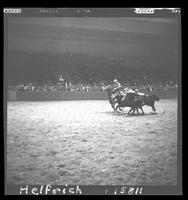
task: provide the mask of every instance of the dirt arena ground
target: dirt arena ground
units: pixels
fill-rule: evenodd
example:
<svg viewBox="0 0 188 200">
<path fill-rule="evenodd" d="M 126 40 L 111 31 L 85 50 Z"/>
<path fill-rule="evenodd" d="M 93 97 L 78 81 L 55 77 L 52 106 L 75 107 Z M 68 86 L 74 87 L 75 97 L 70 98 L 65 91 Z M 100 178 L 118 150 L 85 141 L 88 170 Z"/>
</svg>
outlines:
<svg viewBox="0 0 188 200">
<path fill-rule="evenodd" d="M 7 182 L 13 184 L 51 184 L 98 185 L 177 185 L 177 100 L 161 100 L 156 103 L 157 115 L 151 114 L 151 107 L 144 106 L 145 115 L 141 115 L 127 116 L 128 108 L 125 108 L 123 113 L 114 112 L 107 101 L 63 101 L 41 102 L 8 102 L 7 111 Z"/>
</svg>

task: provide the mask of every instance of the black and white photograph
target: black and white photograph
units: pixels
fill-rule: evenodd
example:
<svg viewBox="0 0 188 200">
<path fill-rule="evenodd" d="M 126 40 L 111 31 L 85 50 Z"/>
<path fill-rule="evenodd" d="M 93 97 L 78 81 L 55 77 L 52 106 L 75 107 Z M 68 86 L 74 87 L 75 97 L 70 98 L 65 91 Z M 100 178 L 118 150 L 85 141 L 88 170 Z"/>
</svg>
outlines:
<svg viewBox="0 0 188 200">
<path fill-rule="evenodd" d="M 27 194 L 28 190 L 33 194 L 65 194 L 66 190 L 73 194 L 84 194 L 83 186 L 115 186 L 119 186 L 119 190 L 114 192 L 105 188 L 102 194 L 143 194 L 145 186 L 162 187 L 180 187 L 182 178 L 181 169 L 181 94 L 181 9 L 177 8 L 162 9 L 130 8 L 119 9 L 97 8 L 93 9 L 79 8 L 70 9 L 73 14 L 66 15 L 68 8 L 28 8 L 12 9 L 6 8 L 4 12 L 5 45 L 4 53 L 5 102 L 6 106 L 5 113 L 5 147 L 6 159 L 5 168 L 6 185 L 18 187 L 18 194 Z M 53 187 L 65 187 L 51 191 Z M 35 184 L 39 187 L 32 190 Z M 129 191 L 129 185 L 134 189 Z"/>
</svg>

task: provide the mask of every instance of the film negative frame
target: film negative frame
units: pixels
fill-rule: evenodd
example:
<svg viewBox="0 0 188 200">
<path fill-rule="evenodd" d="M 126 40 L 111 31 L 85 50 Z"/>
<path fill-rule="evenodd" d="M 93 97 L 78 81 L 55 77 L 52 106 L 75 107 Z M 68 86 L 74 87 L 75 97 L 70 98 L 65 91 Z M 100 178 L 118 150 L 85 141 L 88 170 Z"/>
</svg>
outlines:
<svg viewBox="0 0 188 200">
<path fill-rule="evenodd" d="M 77 194 L 85 195 L 182 195 L 182 103 L 181 105 L 182 100 L 181 87 L 182 87 L 181 70 L 182 62 L 181 57 L 182 49 L 181 44 L 182 40 L 181 35 L 181 8 L 4 8 L 4 75 L 4 146 L 5 154 L 4 152 L 5 160 L 5 194 L 10 195 L 32 195 L 37 193 L 40 194 L 53 194 L 53 189 L 58 188 L 55 186 L 43 186 L 35 185 L 28 185 L 24 186 L 16 185 L 7 185 L 6 180 L 6 148 L 7 118 L 7 101 L 8 97 L 7 90 L 7 69 L 6 71 L 7 59 L 6 55 L 7 47 L 7 21 L 9 17 L 86 17 L 144 17 L 165 18 L 173 17 L 178 19 L 179 29 L 179 48 L 178 50 L 179 54 L 179 58 L 178 85 L 180 89 L 178 89 L 178 169 L 177 186 L 172 186 L 168 185 L 162 186 L 153 186 L 137 185 L 139 186 L 132 185 L 100 186 L 80 185 L 79 187 L 82 192 Z M 59 186 L 62 190 L 66 188 L 68 190 L 63 194 L 70 195 L 74 194 L 76 193 L 71 193 L 69 189 L 77 186 L 69 186 Z"/>
</svg>

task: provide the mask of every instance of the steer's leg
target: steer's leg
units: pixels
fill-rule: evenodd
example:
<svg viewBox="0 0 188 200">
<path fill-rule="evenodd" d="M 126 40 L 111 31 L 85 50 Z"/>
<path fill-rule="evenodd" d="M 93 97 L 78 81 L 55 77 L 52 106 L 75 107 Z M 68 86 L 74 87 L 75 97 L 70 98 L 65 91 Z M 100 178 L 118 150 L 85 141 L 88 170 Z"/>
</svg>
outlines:
<svg viewBox="0 0 188 200">
<path fill-rule="evenodd" d="M 136 108 L 134 106 L 133 110 L 132 115 L 134 115 Z"/>
<path fill-rule="evenodd" d="M 137 106 L 136 108 L 138 116 L 139 115 L 139 111 Z"/>
<path fill-rule="evenodd" d="M 133 109 L 134 108 L 131 108 L 128 113 L 128 116 L 130 114 Z"/>
<path fill-rule="evenodd" d="M 141 105 L 140 108 L 143 114 L 145 114 Z"/>
</svg>

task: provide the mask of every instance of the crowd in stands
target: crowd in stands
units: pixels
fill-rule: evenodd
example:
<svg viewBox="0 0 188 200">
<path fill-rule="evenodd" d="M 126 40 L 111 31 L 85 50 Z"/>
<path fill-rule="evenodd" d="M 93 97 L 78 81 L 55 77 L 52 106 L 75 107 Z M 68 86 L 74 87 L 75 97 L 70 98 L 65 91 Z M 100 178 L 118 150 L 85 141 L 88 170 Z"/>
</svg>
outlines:
<svg viewBox="0 0 188 200">
<path fill-rule="evenodd" d="M 177 89 L 177 82 L 170 78 L 174 76 L 171 72 L 176 74 L 176 70 L 169 70 L 161 68 L 155 68 L 141 62 L 139 67 L 135 67 L 136 63 L 131 65 L 127 63 L 133 63 L 134 60 L 128 60 L 129 58 L 108 59 L 101 56 L 65 53 L 60 54 L 47 52 L 9 52 L 8 73 L 8 79 L 11 80 L 7 89 L 14 91 L 65 91 L 63 90 L 72 91 L 101 91 L 103 87 L 113 83 L 113 79 L 117 78 L 124 87 L 129 87 L 132 89 L 136 88 L 140 91 L 144 92 L 149 90 L 151 91 L 162 90 L 164 91 Z M 160 77 L 160 80 L 156 80 L 152 77 Z M 147 78 L 144 77 L 146 73 L 149 74 Z M 139 77 L 136 80 L 135 77 Z M 29 81 L 22 81 L 27 80 Z"/>
<path fill-rule="evenodd" d="M 21 83 L 15 86 L 8 86 L 9 91 L 88 91 L 103 91 L 103 88 L 108 85 L 113 84 L 112 82 L 106 81 L 91 83 L 85 84 L 87 83 L 73 83 L 69 82 L 61 83 L 49 81 L 49 82 L 42 85 L 40 85 L 36 83 L 28 82 L 30 83 Z M 120 81 L 122 85 L 122 87 L 132 89 L 138 89 L 138 91 L 143 92 L 162 91 L 177 90 L 178 86 L 176 82 L 171 81 L 163 82 L 150 82 L 150 84 L 144 84 L 140 82 L 136 81 L 129 82 L 125 81 Z"/>
</svg>

